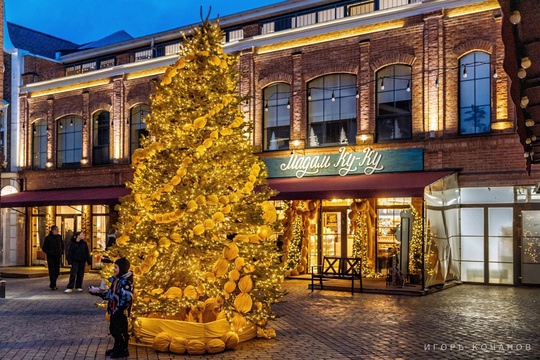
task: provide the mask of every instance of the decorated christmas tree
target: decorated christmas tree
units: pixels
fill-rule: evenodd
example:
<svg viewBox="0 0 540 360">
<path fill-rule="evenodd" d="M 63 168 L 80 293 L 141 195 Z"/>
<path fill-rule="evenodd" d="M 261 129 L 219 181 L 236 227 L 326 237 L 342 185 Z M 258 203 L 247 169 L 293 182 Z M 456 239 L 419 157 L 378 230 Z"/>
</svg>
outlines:
<svg viewBox="0 0 540 360">
<path fill-rule="evenodd" d="M 149 134 L 132 156 L 132 165 L 135 170 L 133 181 L 128 184 L 131 194 L 123 198 L 118 208 L 120 237 L 108 253 L 113 258 L 124 256 L 131 262 L 136 290 L 132 315 L 133 323 L 142 318 L 170 319 L 203 323 L 226 318 L 234 331 L 241 332 L 250 327 L 257 328 L 260 336 L 275 337 L 275 332 L 265 326 L 274 316 L 270 306 L 281 298 L 280 284 L 283 278 L 273 237 L 277 224 L 275 207 L 267 200 L 274 194 L 266 185 L 267 172 L 263 162 L 254 153 L 248 138 L 253 124 L 245 120 L 239 105 L 243 100 L 237 93 L 237 58 L 224 53 L 221 46 L 223 34 L 218 24 L 210 23 L 207 18 L 189 37 L 185 36 L 178 59 L 175 64 L 168 67 L 151 100 L 151 113 L 145 120 Z"/>
</svg>

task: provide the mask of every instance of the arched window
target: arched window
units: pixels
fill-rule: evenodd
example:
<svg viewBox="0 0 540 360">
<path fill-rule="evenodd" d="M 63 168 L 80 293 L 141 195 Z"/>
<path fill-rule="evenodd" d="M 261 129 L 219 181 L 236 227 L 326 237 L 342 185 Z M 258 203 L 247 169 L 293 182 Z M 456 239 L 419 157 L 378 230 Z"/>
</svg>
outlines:
<svg viewBox="0 0 540 360">
<path fill-rule="evenodd" d="M 143 119 L 150 113 L 150 107 L 145 104 L 140 104 L 131 108 L 130 113 L 130 155 L 132 155 L 136 149 L 140 148 L 140 140 L 141 136 L 147 136 L 146 124 Z"/>
<path fill-rule="evenodd" d="M 41 119 L 34 122 L 32 126 L 33 135 L 32 138 L 32 169 L 45 169 L 47 158 L 47 124 L 46 120 Z"/>
<path fill-rule="evenodd" d="M 95 165 L 107 164 L 110 163 L 110 113 L 107 111 L 97 111 L 93 116 L 93 135 L 92 164 Z"/>
<path fill-rule="evenodd" d="M 376 117 L 376 138 L 377 142 L 393 141 L 398 140 L 407 140 L 412 138 L 412 107 L 411 84 L 411 67 L 406 65 L 390 65 L 379 70 L 376 75 L 377 79 L 377 88 L 376 92 L 377 96 Z"/>
<path fill-rule="evenodd" d="M 356 119 L 356 76 L 347 74 L 333 74 L 317 78 L 308 83 L 308 108 L 307 147 L 329 146 L 354 143 L 357 128 Z"/>
<path fill-rule="evenodd" d="M 264 131 L 263 136 L 264 146 L 264 150 L 284 150 L 289 149 L 290 131 L 290 85 L 283 83 L 277 83 L 269 86 L 264 89 Z"/>
<path fill-rule="evenodd" d="M 477 134 L 490 132 L 491 114 L 490 108 L 491 88 L 490 55 L 483 52 L 472 52 L 460 58 L 459 67 L 459 112 L 460 134 Z"/>
<path fill-rule="evenodd" d="M 58 120 L 57 127 L 57 151 L 56 166 L 59 168 L 71 168 L 80 166 L 80 161 L 82 158 L 82 118 L 78 116 L 67 116 Z"/>
</svg>

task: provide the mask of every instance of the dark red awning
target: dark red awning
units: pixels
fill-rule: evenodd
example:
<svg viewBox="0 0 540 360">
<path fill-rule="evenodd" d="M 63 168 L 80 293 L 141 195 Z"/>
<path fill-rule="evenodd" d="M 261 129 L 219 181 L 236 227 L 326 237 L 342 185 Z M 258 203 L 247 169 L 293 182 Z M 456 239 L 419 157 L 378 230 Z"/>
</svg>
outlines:
<svg viewBox="0 0 540 360">
<path fill-rule="evenodd" d="M 4 208 L 13 207 L 48 206 L 53 205 L 88 205 L 111 204 L 119 202 L 119 198 L 130 193 L 131 189 L 123 187 L 107 187 L 103 188 L 84 188 L 45 190 L 37 191 L 25 191 L 0 197 L 0 207 Z"/>
<path fill-rule="evenodd" d="M 425 187 L 445 177 L 454 173 L 454 171 L 428 171 L 422 172 L 387 173 L 370 175 L 333 176 L 298 178 L 290 178 L 268 179 L 269 187 L 280 192 L 273 200 L 295 200 L 318 199 L 347 198 L 403 197 L 423 197 Z"/>
</svg>

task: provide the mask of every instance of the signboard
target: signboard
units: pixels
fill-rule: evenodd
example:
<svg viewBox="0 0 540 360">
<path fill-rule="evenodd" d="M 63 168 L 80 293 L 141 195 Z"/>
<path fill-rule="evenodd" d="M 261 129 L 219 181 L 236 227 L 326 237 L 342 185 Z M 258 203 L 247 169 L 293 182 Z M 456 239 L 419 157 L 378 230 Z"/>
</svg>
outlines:
<svg viewBox="0 0 540 360">
<path fill-rule="evenodd" d="M 365 148 L 361 151 L 351 151 L 346 147 L 340 147 L 337 153 L 329 154 L 304 155 L 300 154 L 293 154 L 289 157 L 273 158 L 263 158 L 268 170 L 268 178 L 276 178 L 295 177 L 299 178 L 308 177 L 338 175 L 342 176 L 363 174 L 367 175 L 390 172 L 423 171 L 423 149 L 417 148 L 386 150 L 380 150 L 376 151 L 368 147 Z"/>
</svg>

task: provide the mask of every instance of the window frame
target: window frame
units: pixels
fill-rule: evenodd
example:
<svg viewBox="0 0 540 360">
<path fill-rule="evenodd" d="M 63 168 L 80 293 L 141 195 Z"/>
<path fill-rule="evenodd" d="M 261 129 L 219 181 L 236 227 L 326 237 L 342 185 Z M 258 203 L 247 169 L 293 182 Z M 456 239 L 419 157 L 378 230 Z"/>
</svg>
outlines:
<svg viewBox="0 0 540 360">
<path fill-rule="evenodd" d="M 401 141 L 408 141 L 412 139 L 413 132 L 412 121 L 412 66 L 405 64 L 392 64 L 380 68 L 376 73 L 375 106 L 375 141 L 379 143 Z M 394 113 L 388 110 L 388 114 L 381 115 L 381 104 L 391 104 L 388 109 L 395 109 Z M 381 103 L 381 99 L 390 93 L 391 101 Z M 408 69 L 408 74 L 395 73 L 399 69 Z M 401 101 L 402 94 L 409 94 Z M 397 137 L 397 132 L 405 134 Z M 390 70 L 390 75 L 385 74 Z M 390 135 L 383 136 L 386 132 Z M 408 111 L 403 108 L 407 107 Z"/>
<path fill-rule="evenodd" d="M 358 127 L 357 114 L 357 101 L 358 97 L 357 88 L 357 79 L 356 75 L 348 73 L 334 73 L 318 77 L 308 82 L 307 87 L 307 107 L 306 146 L 308 148 L 339 146 L 356 143 L 356 135 Z M 337 125 L 341 127 L 338 135 L 330 130 Z M 334 110 L 336 105 L 338 109 L 336 113 Z M 337 141 L 329 141 L 334 138 Z M 346 139 L 342 139 L 344 135 Z"/>
<path fill-rule="evenodd" d="M 32 123 L 32 154 L 31 165 L 32 169 L 45 169 L 47 160 L 47 131 L 48 133 L 47 121 L 44 119 L 38 119 Z M 39 142 L 39 147 L 36 147 L 37 139 Z"/>
<path fill-rule="evenodd" d="M 57 120 L 56 145 L 56 168 L 77 168 L 81 166 L 80 162 L 82 159 L 82 134 L 83 122 L 82 117 L 74 115 L 68 115 Z M 64 161 L 66 160 L 73 160 L 71 161 Z"/>
<path fill-rule="evenodd" d="M 291 89 L 290 83 L 278 82 L 266 86 L 263 90 L 263 151 L 269 151 L 288 150 L 290 147 L 290 135 L 291 113 L 290 109 Z M 277 135 L 276 143 L 283 141 L 285 145 L 273 148 L 271 145 L 272 140 L 270 132 L 271 128 L 273 136 Z M 271 127 L 267 126 L 274 114 L 275 116 L 274 121 L 276 126 Z M 271 95 L 267 94 L 274 89 Z"/>
<path fill-rule="evenodd" d="M 146 123 L 143 119 L 150 114 L 150 106 L 144 103 L 140 103 L 130 108 L 129 123 L 130 129 L 129 127 L 130 153 L 130 159 L 133 152 L 141 146 L 140 139 L 142 135 L 148 136 L 148 132 L 146 129 Z M 142 124 L 144 124 L 144 127 L 136 128 Z M 133 136 L 136 131 L 137 133 L 137 137 Z"/>
<path fill-rule="evenodd" d="M 491 116 L 492 112 L 491 105 L 492 100 L 491 65 L 491 55 L 485 51 L 471 51 L 459 58 L 458 77 L 458 113 L 459 135 L 466 136 L 482 135 L 491 133 Z M 488 96 L 487 99 L 487 104 L 478 104 L 479 100 L 477 98 L 480 92 L 485 93 L 487 89 Z M 463 96 L 465 85 L 473 85 L 472 94 L 468 94 L 467 96 Z M 473 120 L 472 131 L 468 131 L 463 122 Z M 472 104 L 464 106 L 462 102 L 469 98 L 474 95 L 474 100 Z M 478 129 L 483 126 L 480 120 L 484 116 L 487 120 L 487 124 L 483 124 L 484 128 L 483 131 Z M 464 113 L 472 113 L 470 119 L 463 119 Z M 486 60 L 479 61 L 475 58 L 479 55 L 485 56 Z M 482 89 L 480 84 L 487 81 L 487 84 Z M 483 76 L 477 76 L 479 72 L 484 72 Z M 472 55 L 472 65 L 469 59 Z M 470 110 L 462 112 L 470 107 Z M 464 74 L 468 75 L 465 78 Z"/>
<path fill-rule="evenodd" d="M 111 163 L 110 154 L 110 112 L 105 110 L 99 110 L 92 115 L 92 165 L 103 165 Z"/>
</svg>

